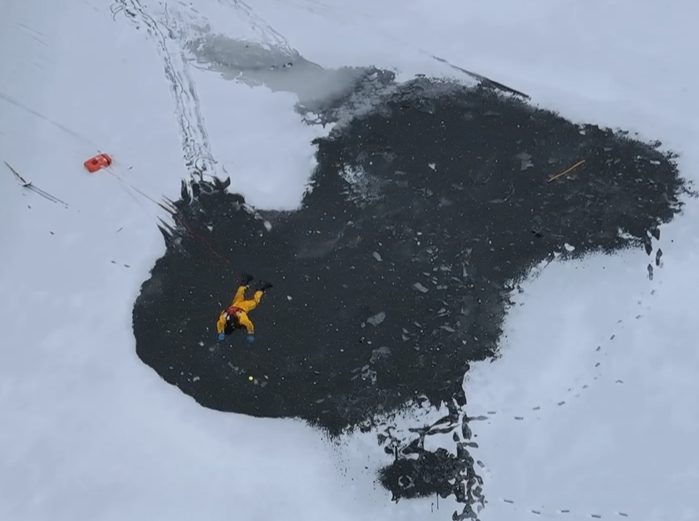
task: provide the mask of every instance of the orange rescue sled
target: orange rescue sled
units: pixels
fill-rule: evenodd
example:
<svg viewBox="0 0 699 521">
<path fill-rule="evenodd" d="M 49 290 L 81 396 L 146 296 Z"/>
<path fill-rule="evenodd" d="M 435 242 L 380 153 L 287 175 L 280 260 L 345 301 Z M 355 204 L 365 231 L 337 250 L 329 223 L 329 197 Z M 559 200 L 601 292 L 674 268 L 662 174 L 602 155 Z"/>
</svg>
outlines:
<svg viewBox="0 0 699 521">
<path fill-rule="evenodd" d="M 112 163 L 112 159 L 108 154 L 101 153 L 85 161 L 84 165 L 87 170 L 91 173 L 95 173 L 101 169 L 109 167 Z"/>
</svg>

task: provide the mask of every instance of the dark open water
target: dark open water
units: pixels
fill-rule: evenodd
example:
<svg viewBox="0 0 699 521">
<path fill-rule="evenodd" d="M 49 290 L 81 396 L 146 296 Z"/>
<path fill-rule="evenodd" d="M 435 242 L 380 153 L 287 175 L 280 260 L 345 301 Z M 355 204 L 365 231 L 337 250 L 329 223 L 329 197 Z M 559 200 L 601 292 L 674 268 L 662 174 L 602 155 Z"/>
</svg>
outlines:
<svg viewBox="0 0 699 521">
<path fill-rule="evenodd" d="M 245 209 L 243 197 L 221 182 L 184 183 L 182 200 L 177 201 L 178 225 L 163 231 L 169 248 L 156 264 L 134 307 L 133 320 L 139 357 L 167 381 L 206 407 L 259 417 L 301 417 L 333 436 L 350 429 L 372 430 L 393 460 L 377 478 L 397 499 L 426 495 L 456 496 L 465 506 L 458 518 L 470 517 L 472 503 L 482 501 L 479 476 L 467 449 L 470 438 L 462 380 L 470 362 L 494 356 L 512 289 L 533 266 L 559 251 L 569 256 L 647 247 L 659 224 L 672 220 L 681 207 L 678 198 L 686 190 L 672 157 L 658 151 L 658 143 L 642 143 L 625 134 L 590 126 L 578 126 L 515 97 L 487 88 L 470 89 L 456 84 L 423 78 L 398 86 L 387 71 L 368 70 L 353 75 L 352 86 L 330 100 L 306 100 L 300 113 L 313 111 L 318 121 L 349 120 L 329 136 L 316 142 L 318 163 L 301 209 L 294 212 L 259 212 L 257 216 Z M 257 328 L 257 343 L 248 347 L 243 334 L 218 346 L 215 340 L 215 318 L 234 293 L 239 271 L 247 271 L 276 285 L 251 316 Z M 417 421 L 412 435 L 400 439 L 388 433 L 393 413 L 412 403 L 443 405 L 444 421 L 429 429 Z M 426 451 L 422 443 L 427 435 L 449 431 L 455 444 L 450 450 Z M 357 101 L 366 92 L 372 92 L 372 107 L 357 117 Z M 583 164 L 552 183 L 546 180 L 583 160 Z M 566 242 L 577 247 L 572 254 L 563 249 Z M 637 238 L 621 239 L 619 229 Z"/>
</svg>

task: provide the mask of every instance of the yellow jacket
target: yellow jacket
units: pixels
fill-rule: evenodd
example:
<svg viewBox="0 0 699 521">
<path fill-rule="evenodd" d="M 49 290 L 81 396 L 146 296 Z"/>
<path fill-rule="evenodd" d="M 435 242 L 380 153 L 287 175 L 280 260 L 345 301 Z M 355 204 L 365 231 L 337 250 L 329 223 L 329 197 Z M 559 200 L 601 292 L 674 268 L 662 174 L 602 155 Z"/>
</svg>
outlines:
<svg viewBox="0 0 699 521">
<path fill-rule="evenodd" d="M 245 299 L 246 286 L 240 286 L 234 296 L 230 306 L 222 311 L 216 325 L 218 334 L 224 333 L 225 326 L 228 319 L 235 312 L 238 324 L 246 328 L 249 335 L 254 334 L 254 326 L 248 316 L 248 312 L 256 308 L 260 301 L 264 291 L 256 290 L 252 299 Z"/>
<path fill-rule="evenodd" d="M 246 311 L 240 308 L 237 308 L 238 312 L 237 318 L 237 322 L 242 326 L 246 328 L 248 334 L 254 334 L 254 325 L 250 320 L 248 316 Z M 222 311 L 217 322 L 217 331 L 219 334 L 224 332 L 225 326 L 229 316 L 228 311 L 229 307 L 226 310 Z"/>
</svg>

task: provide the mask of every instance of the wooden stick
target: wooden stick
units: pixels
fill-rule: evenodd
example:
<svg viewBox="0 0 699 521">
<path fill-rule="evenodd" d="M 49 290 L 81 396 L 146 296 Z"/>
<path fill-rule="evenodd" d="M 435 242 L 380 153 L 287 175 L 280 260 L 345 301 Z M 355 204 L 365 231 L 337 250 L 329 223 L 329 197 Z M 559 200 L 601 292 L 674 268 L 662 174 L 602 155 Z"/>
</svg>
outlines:
<svg viewBox="0 0 699 521">
<path fill-rule="evenodd" d="M 547 180 L 547 184 L 567 174 L 579 166 L 585 163 L 585 160 L 581 160 L 569 168 L 562 172 L 553 176 Z"/>
</svg>

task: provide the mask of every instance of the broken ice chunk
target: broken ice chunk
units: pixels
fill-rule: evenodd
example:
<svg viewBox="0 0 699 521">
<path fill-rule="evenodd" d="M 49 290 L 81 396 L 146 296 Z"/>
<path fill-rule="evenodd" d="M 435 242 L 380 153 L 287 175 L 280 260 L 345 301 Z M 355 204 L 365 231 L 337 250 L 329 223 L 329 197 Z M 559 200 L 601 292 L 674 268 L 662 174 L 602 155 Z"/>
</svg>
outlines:
<svg viewBox="0 0 699 521">
<path fill-rule="evenodd" d="M 520 170 L 523 171 L 527 170 L 529 168 L 534 167 L 534 165 L 532 161 L 531 162 L 532 157 L 531 155 L 525 152 L 521 153 L 516 156 L 521 161 Z"/>
<path fill-rule="evenodd" d="M 413 285 L 413 286 L 415 289 L 423 293 L 427 293 L 429 291 L 425 286 L 418 282 Z"/>
<path fill-rule="evenodd" d="M 382 346 L 377 349 L 373 350 L 370 360 L 370 363 L 375 363 L 380 360 L 389 356 L 390 354 L 390 349 L 386 346 Z"/>
<path fill-rule="evenodd" d="M 381 256 L 378 252 L 374 251 L 372 254 L 372 255 L 376 260 L 380 262 L 382 261 L 382 257 Z"/>
<path fill-rule="evenodd" d="M 375 327 L 379 325 L 385 320 L 386 316 L 385 312 L 382 311 L 372 316 L 367 319 L 367 322 Z"/>
</svg>

